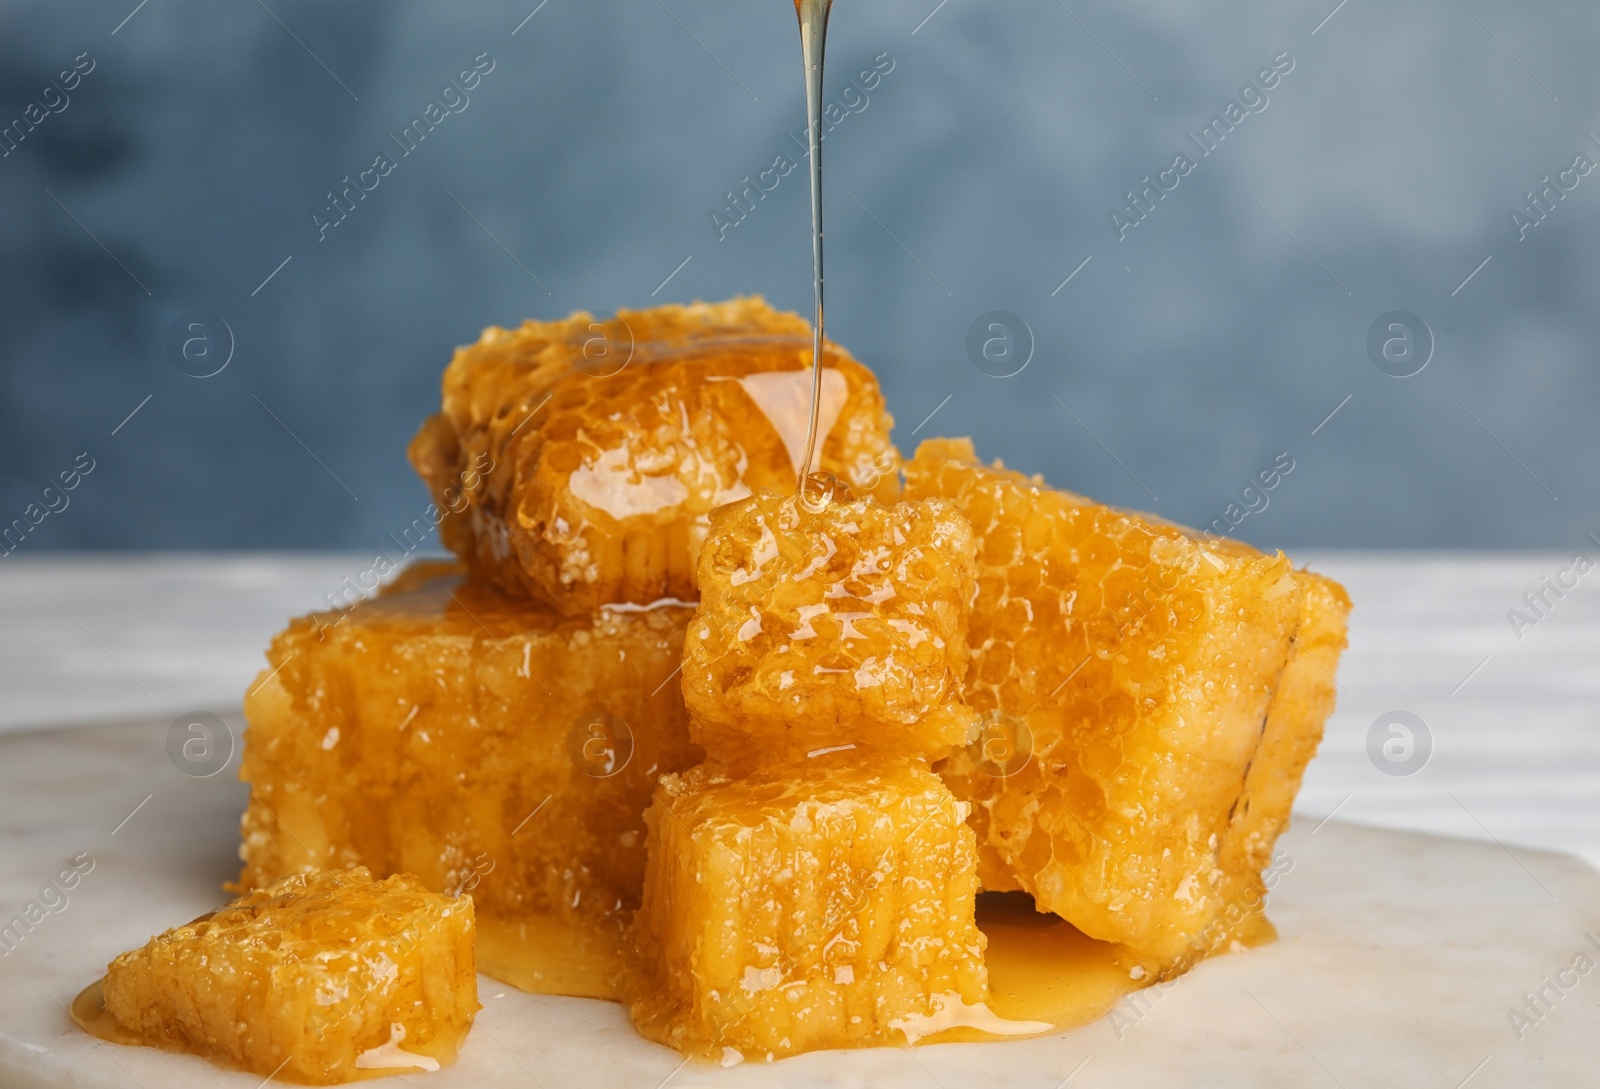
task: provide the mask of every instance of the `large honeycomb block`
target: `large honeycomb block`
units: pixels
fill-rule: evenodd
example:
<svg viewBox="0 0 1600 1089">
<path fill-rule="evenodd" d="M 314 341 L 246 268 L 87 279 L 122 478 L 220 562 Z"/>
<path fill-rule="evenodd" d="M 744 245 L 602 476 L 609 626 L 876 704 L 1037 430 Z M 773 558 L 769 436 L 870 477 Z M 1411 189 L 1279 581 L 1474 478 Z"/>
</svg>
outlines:
<svg viewBox="0 0 1600 1089">
<path fill-rule="evenodd" d="M 608 322 L 581 312 L 562 322 L 528 322 L 514 331 L 491 326 L 477 343 L 459 350 L 444 374 L 442 411 L 428 421 L 411 445 L 411 459 L 445 513 L 440 533 L 449 548 L 509 592 L 535 596 L 568 615 L 582 615 L 610 602 L 648 603 L 666 597 L 693 600 L 695 561 L 712 508 L 762 489 L 791 488 L 804 453 L 811 402 L 811 327 L 796 315 L 776 312 L 759 298 L 621 312 Z M 897 456 L 888 438 L 892 424 L 873 374 L 835 345 L 825 350 L 820 407 L 820 467 L 881 498 L 892 499 L 898 489 Z"/>
<path fill-rule="evenodd" d="M 589 920 L 637 906 L 645 864 L 643 816 L 657 776 L 696 763 L 675 674 L 690 610 L 681 606 L 603 611 L 579 621 L 450 575 L 429 578 L 427 569 L 403 575 L 389 591 L 351 608 L 299 618 L 272 642 L 267 670 L 248 695 L 243 776 L 253 788 L 243 825 L 243 888 L 253 888 L 282 875 L 322 867 L 369 866 L 378 874 L 412 873 L 431 889 L 469 892 L 485 916 L 569 913 Z"/>
<path fill-rule="evenodd" d="M 624 996 L 640 1033 L 685 1052 L 732 1061 L 787 1055 L 811 1049 L 906 1043 L 943 1018 L 987 1000 L 983 936 L 973 923 L 976 880 L 973 834 L 964 822 L 967 810 L 920 760 L 863 762 L 846 754 L 832 754 L 791 767 L 764 770 L 736 779 L 705 766 L 663 780 L 649 814 L 650 846 L 644 904 L 631 926 Z"/>
<path fill-rule="evenodd" d="M 981 466 L 965 439 L 926 442 L 907 468 L 908 497 L 945 497 L 968 515 L 978 540 L 978 591 L 969 627 L 972 656 L 966 698 L 986 719 L 979 742 L 951 757 L 941 770 L 958 796 L 974 801 L 985 887 L 1020 888 L 1091 936 L 1162 956 L 1226 943 L 1241 934 L 1219 932 L 1217 923 L 1237 897 L 1259 907 L 1259 879 L 1329 713 L 1347 602 L 1337 585 L 1294 571 L 1288 560 L 1092 502 L 1013 472 Z"/>
<path fill-rule="evenodd" d="M 120 1025 L 153 1045 L 190 1051 L 279 1080 L 325 1085 L 349 1081 L 370 1071 L 436 1070 L 453 1059 L 478 1010 L 474 950 L 474 917 L 472 900 L 431 894 L 406 875 L 376 882 L 365 869 L 289 876 L 114 959 L 102 984 L 106 1009 Z"/>
<path fill-rule="evenodd" d="M 691 715 L 691 734 L 715 761 L 731 762 L 750 752 L 775 760 L 829 747 L 853 745 L 881 753 L 938 757 L 968 740 L 977 716 L 962 701 L 961 687 L 967 661 L 966 617 L 974 583 L 973 540 L 968 522 L 952 505 L 939 501 L 891 505 L 841 494 L 826 503 L 802 503 L 792 496 L 763 493 L 717 511 L 700 563 L 701 601 L 686 642 L 683 689 Z"/>
</svg>

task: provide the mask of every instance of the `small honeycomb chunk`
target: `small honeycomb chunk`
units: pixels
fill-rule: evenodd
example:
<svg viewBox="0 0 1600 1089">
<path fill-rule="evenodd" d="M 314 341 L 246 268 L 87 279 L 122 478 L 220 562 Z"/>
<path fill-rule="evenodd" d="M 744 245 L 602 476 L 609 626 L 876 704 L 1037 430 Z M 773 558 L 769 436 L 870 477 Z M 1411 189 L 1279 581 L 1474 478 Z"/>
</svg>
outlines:
<svg viewBox="0 0 1600 1089">
<path fill-rule="evenodd" d="M 290 876 L 251 893 L 213 913 L 154 937 L 144 948 L 122 954 L 110 964 L 102 987 L 107 1013 L 151 1045 L 191 1051 L 254 1074 L 318 1085 L 342 1083 L 371 1071 L 435 1070 L 452 1061 L 478 1010 L 472 901 L 430 893 L 408 875 L 375 881 L 364 868 Z"/>
<path fill-rule="evenodd" d="M 931 440 L 907 467 L 907 496 L 948 499 L 969 516 L 978 540 L 978 589 L 969 627 L 972 656 L 965 697 L 985 718 L 979 742 L 954 754 L 940 769 L 958 796 L 973 801 L 985 888 L 1020 888 L 1089 935 L 1163 957 L 1202 945 L 1208 950 L 1243 934 L 1219 932 L 1219 920 L 1259 906 L 1260 877 L 1329 713 L 1348 602 L 1336 584 L 1294 571 L 1288 559 L 1097 504 L 1008 470 L 980 465 L 967 440 Z"/>
<path fill-rule="evenodd" d="M 649 815 L 650 845 L 644 904 L 631 926 L 624 994 L 635 1025 L 643 1035 L 683 1051 L 729 1061 L 783 1056 L 812 1049 L 906 1043 L 928 1025 L 987 1000 L 984 937 L 974 924 L 975 850 L 966 810 L 920 759 L 863 762 L 849 754 L 830 754 L 794 767 L 761 769 L 741 779 L 702 765 L 679 777 L 664 777 Z"/>
<path fill-rule="evenodd" d="M 427 421 L 411 445 L 411 459 L 444 513 L 441 537 L 456 554 L 506 591 L 535 597 L 567 615 L 582 615 L 610 602 L 648 603 L 668 596 L 693 601 L 695 562 L 713 508 L 765 488 L 789 487 L 804 455 L 811 396 L 811 330 L 803 318 L 774 310 L 758 297 L 620 313 L 606 322 L 584 312 L 560 321 L 487 329 L 476 344 L 460 349 L 444 373 L 442 411 Z M 834 344 L 824 350 L 818 465 L 863 490 L 891 500 L 898 490 L 897 455 L 889 439 L 892 424 L 873 374 Z"/>
<path fill-rule="evenodd" d="M 688 738 L 680 692 L 673 682 L 690 610 L 680 606 L 604 611 L 569 620 L 534 602 L 513 599 L 433 566 L 410 569 L 377 598 L 296 620 L 272 642 L 267 669 L 247 697 L 243 776 L 253 787 L 243 826 L 241 887 L 253 889 L 287 873 L 365 864 L 378 874 L 412 873 L 432 890 L 470 892 L 484 916 L 571 914 L 590 922 L 637 907 L 644 871 L 644 812 L 659 774 L 689 767 L 701 757 Z"/>
<path fill-rule="evenodd" d="M 952 505 L 939 501 L 886 505 L 840 494 L 816 508 L 791 496 L 763 493 L 717 511 L 700 563 L 701 602 L 686 641 L 683 686 L 694 738 L 715 761 L 730 762 L 751 751 L 776 760 L 824 748 L 852 745 L 880 753 L 937 757 L 966 742 L 977 717 L 962 701 L 961 684 L 967 661 L 966 614 L 973 587 L 973 540 L 968 522 Z"/>
</svg>

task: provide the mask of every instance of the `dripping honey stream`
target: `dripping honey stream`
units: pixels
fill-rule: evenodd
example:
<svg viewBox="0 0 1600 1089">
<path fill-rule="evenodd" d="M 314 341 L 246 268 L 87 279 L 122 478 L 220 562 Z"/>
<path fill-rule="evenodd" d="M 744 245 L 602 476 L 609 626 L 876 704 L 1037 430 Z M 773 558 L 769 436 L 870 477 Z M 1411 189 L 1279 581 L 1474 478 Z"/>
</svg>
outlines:
<svg viewBox="0 0 1600 1089">
<path fill-rule="evenodd" d="M 832 0 L 795 0 L 805 72 L 808 146 L 811 197 L 814 312 L 811 403 L 807 439 L 803 458 L 797 468 L 797 492 L 803 496 L 808 476 L 812 472 L 818 439 L 825 318 L 825 295 L 822 165 L 822 108 L 826 35 Z"/>
</svg>

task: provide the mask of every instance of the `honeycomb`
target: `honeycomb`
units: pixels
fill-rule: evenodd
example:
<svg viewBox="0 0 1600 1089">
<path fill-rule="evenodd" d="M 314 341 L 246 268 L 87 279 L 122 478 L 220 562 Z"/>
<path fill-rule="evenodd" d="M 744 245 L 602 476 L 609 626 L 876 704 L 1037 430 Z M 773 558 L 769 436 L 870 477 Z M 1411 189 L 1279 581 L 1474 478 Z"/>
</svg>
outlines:
<svg viewBox="0 0 1600 1089">
<path fill-rule="evenodd" d="M 1254 891 L 1329 711 L 1348 601 L 1335 583 L 1295 572 L 1288 560 L 1098 504 L 1012 472 L 979 464 L 967 440 L 931 440 L 907 467 L 907 497 L 951 500 L 969 517 L 977 537 L 978 587 L 970 623 L 966 699 L 984 718 L 978 742 L 953 754 L 940 769 L 957 796 L 972 801 L 985 888 L 1020 889 L 1091 936 L 1168 958 L 1202 943 L 1208 950 L 1237 938 L 1238 900 Z"/>
<path fill-rule="evenodd" d="M 922 1023 L 948 1008 L 982 1003 L 987 997 L 983 936 L 974 924 L 975 845 L 966 810 L 920 759 L 866 759 L 835 752 L 794 766 L 764 768 L 736 779 L 707 765 L 663 779 L 649 814 L 650 846 L 644 905 L 630 927 L 624 993 L 634 1024 L 647 1037 L 683 1051 L 728 1061 L 777 1057 L 818 1048 L 905 1043 Z"/>
<path fill-rule="evenodd" d="M 377 874 L 414 873 L 431 890 L 468 892 L 486 916 L 569 913 L 591 920 L 637 907 L 645 863 L 643 815 L 658 775 L 692 766 L 701 756 L 689 740 L 675 673 L 690 609 L 678 606 L 604 611 L 576 620 L 426 565 L 405 571 L 386 592 L 351 608 L 299 618 L 272 641 L 267 668 L 246 699 L 248 730 L 241 776 L 253 787 L 243 823 L 241 887 L 251 890 L 283 875 L 324 867 L 368 866 Z"/>
<path fill-rule="evenodd" d="M 1278 684 L 1259 743 L 1227 830 L 1221 837 L 1219 856 L 1223 869 L 1240 885 L 1234 897 L 1245 904 L 1261 894 L 1260 873 L 1271 863 L 1274 843 L 1289 824 L 1290 812 L 1306 768 L 1316 751 L 1336 698 L 1336 669 L 1346 642 L 1346 622 L 1352 604 L 1342 585 L 1309 571 L 1295 574 L 1305 593 L 1289 657 Z"/>
<path fill-rule="evenodd" d="M 973 587 L 973 539 L 967 520 L 951 505 L 940 501 L 886 505 L 840 491 L 827 503 L 764 492 L 718 510 L 699 562 L 701 601 L 686 640 L 682 688 L 691 716 L 691 735 L 715 761 L 732 762 L 753 751 L 769 759 L 795 758 L 821 748 L 849 745 L 884 754 L 938 756 L 967 741 L 977 716 L 962 702 L 961 685 L 967 662 L 966 614 Z"/>
<path fill-rule="evenodd" d="M 411 445 L 411 462 L 428 484 L 442 513 L 441 538 L 457 555 L 509 593 L 536 597 L 566 615 L 583 615 L 612 602 L 648 603 L 666 597 L 694 600 L 695 561 L 713 508 L 763 489 L 792 489 L 810 418 L 812 332 L 803 318 L 775 311 L 757 297 L 620 313 L 608 322 L 580 312 L 563 321 L 488 328 L 476 344 L 460 349 L 444 373 L 442 411 L 426 422 Z M 832 344 L 823 353 L 820 466 L 864 491 L 892 500 L 898 488 L 897 455 L 888 438 L 892 424 L 873 373 Z"/>
<path fill-rule="evenodd" d="M 479 1008 L 474 963 L 474 916 L 471 898 L 449 898 L 425 891 L 415 880 L 401 875 L 377 882 L 365 869 L 288 876 L 190 923 L 156 936 L 143 948 L 119 955 L 109 966 L 103 986 L 106 1009 L 121 1026 L 153 1045 L 192 1051 L 258 1075 L 316 1085 L 343 1083 L 377 1069 L 436 1069 L 453 1059 Z"/>
</svg>

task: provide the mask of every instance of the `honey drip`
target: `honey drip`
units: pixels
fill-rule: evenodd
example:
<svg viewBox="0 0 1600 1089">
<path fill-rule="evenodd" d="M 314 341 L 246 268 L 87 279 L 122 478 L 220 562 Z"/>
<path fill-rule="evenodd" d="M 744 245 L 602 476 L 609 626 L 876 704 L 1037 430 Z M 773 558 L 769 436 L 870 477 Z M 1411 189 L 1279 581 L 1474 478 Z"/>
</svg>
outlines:
<svg viewBox="0 0 1600 1089">
<path fill-rule="evenodd" d="M 811 412 L 804 457 L 798 467 L 797 493 L 804 494 L 808 476 L 812 472 L 819 429 L 824 329 L 823 201 L 822 192 L 822 111 L 825 41 L 832 0 L 795 0 L 805 70 L 808 143 L 812 203 L 812 240 L 815 319 L 813 333 Z"/>
<path fill-rule="evenodd" d="M 621 965 L 622 926 L 619 921 L 607 919 L 594 923 L 579 923 L 568 917 L 527 917 L 519 919 L 485 916 L 478 919 L 476 956 L 478 972 L 529 993 L 618 1000 L 616 981 Z"/>
<path fill-rule="evenodd" d="M 103 980 L 98 980 L 81 991 L 72 1001 L 69 1012 L 73 1022 L 86 1032 L 100 1040 L 127 1046 L 141 1046 L 145 1041 L 135 1033 L 125 1028 L 105 1008 L 102 987 Z"/>
<path fill-rule="evenodd" d="M 1121 998 L 1154 982 L 1155 972 L 1124 946 L 1091 939 L 1057 916 L 1037 912 L 1031 898 L 1021 893 L 984 893 L 978 899 L 976 921 L 989 940 L 985 955 L 990 984 L 989 1007 L 996 1015 L 1010 1021 L 1044 1021 L 1063 1031 L 1090 1023 L 1107 1014 Z M 939 1041 L 990 1039 L 970 1029 L 955 1029 L 932 1038 Z"/>
<path fill-rule="evenodd" d="M 977 901 L 977 923 L 989 941 L 985 956 L 990 982 L 989 1012 L 1008 1022 L 1047 1022 L 1056 1032 L 1086 1025 L 1107 1015 L 1123 997 L 1159 981 L 1162 966 L 1121 945 L 1091 939 L 1057 916 L 1037 912 L 1030 897 L 1021 893 L 983 893 Z M 530 993 L 617 1000 L 613 979 L 620 960 L 618 927 L 575 929 L 570 922 L 538 918 L 517 921 L 484 917 L 478 922 L 478 966 L 481 973 Z M 997 1036 L 971 1027 L 956 1027 L 923 1037 L 920 1042 L 992 1041 Z M 1275 936 L 1264 918 L 1246 945 L 1261 944 Z"/>
</svg>

